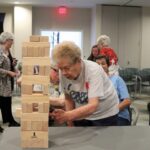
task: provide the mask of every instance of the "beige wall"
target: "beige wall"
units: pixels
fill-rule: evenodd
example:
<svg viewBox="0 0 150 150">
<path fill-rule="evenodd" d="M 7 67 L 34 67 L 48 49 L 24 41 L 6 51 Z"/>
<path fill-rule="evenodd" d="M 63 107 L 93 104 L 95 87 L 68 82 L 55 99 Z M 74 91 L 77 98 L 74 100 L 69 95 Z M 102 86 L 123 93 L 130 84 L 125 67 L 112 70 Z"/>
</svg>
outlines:
<svg viewBox="0 0 150 150">
<path fill-rule="evenodd" d="M 30 6 L 15 6 L 14 9 L 14 30 L 15 38 L 14 43 L 15 57 L 21 61 L 22 57 L 22 42 L 23 42 L 29 39 L 29 36 L 32 35 L 32 7 Z"/>
<path fill-rule="evenodd" d="M 102 6 L 100 5 L 96 5 L 96 6 L 92 8 L 92 12 L 91 17 L 92 17 L 91 28 L 91 45 L 92 47 L 95 43 L 96 45 L 97 38 L 101 35 L 101 31 L 102 17 Z"/>
<path fill-rule="evenodd" d="M 82 31 L 83 33 L 83 52 L 85 57 L 89 57 L 88 56 L 91 44 L 91 9 L 69 8 L 68 13 L 66 16 L 59 16 L 56 10 L 56 8 L 44 7 L 34 7 L 33 10 L 33 34 L 40 34 L 40 31 L 43 30 L 50 30 L 75 31 Z"/>
<path fill-rule="evenodd" d="M 144 7 L 142 10 L 142 39 L 141 37 L 142 41 L 141 56 L 141 68 L 150 68 L 150 7 Z"/>
<path fill-rule="evenodd" d="M 29 6 L 24 6 L 24 11 L 25 9 L 26 14 L 23 18 L 22 16 L 22 21 L 19 21 L 16 17 L 17 13 L 16 12 L 16 8 L 18 7 L 2 7 L 0 8 L 0 12 L 6 12 L 6 15 L 4 23 L 4 30 L 10 32 L 14 32 L 15 34 L 15 43 L 14 47 L 15 51 L 13 51 L 15 56 L 19 59 L 21 59 L 21 48 L 22 42 L 28 38 L 32 33 L 35 34 L 40 34 L 40 30 L 42 29 L 49 30 L 79 30 L 83 32 L 83 40 L 84 38 L 83 44 L 84 56 L 87 58 L 89 54 L 91 49 L 91 45 L 93 45 L 94 44 L 97 37 L 102 31 L 101 30 L 102 19 L 101 17 L 102 9 L 100 5 L 97 5 L 93 10 L 91 9 L 74 9 L 76 8 L 69 10 L 69 11 L 68 15 L 63 18 L 63 17 L 58 16 L 55 9 L 54 8 L 44 7 L 37 7 L 33 8 L 33 24 L 32 21 L 32 8 Z M 142 7 L 141 32 L 141 50 L 139 62 L 140 62 L 140 66 L 141 68 L 150 67 L 150 58 L 149 60 L 150 50 L 149 51 L 150 45 L 149 39 L 150 31 L 150 7 L 144 7 L 143 9 Z M 33 28 L 33 33 L 32 31 Z"/>
<path fill-rule="evenodd" d="M 0 8 L 0 12 L 2 12 L 7 13 L 5 14 L 4 27 L 4 31 L 11 32 L 13 32 L 13 7 L 2 7 Z"/>
</svg>

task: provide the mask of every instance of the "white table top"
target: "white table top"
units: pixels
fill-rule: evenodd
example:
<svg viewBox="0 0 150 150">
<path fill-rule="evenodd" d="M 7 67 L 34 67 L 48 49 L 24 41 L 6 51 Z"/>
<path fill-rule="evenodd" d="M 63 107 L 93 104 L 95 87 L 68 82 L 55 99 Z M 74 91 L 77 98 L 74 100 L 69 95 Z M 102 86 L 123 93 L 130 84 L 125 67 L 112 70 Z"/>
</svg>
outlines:
<svg viewBox="0 0 150 150">
<path fill-rule="evenodd" d="M 132 127 L 92 127 L 94 128 L 88 127 L 84 128 L 80 127 L 75 127 L 71 128 L 67 127 L 50 127 L 49 130 L 49 149 L 52 150 L 150 150 L 150 128 L 149 126 L 145 127 L 143 126 L 139 127 L 135 126 L 130 126 Z M 20 128 L 18 127 L 10 127 L 12 128 L 7 128 L 3 134 L 0 134 L 0 149 L 3 150 L 23 150 L 20 146 Z"/>
</svg>

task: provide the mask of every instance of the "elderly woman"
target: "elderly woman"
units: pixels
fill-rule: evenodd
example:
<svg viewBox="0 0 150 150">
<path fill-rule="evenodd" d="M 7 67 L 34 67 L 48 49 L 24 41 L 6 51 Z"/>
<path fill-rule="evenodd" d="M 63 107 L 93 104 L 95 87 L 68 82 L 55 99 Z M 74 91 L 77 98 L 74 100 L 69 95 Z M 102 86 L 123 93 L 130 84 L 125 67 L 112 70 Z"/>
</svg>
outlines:
<svg viewBox="0 0 150 150">
<path fill-rule="evenodd" d="M 102 68 L 100 70 L 98 65 L 94 62 L 86 60 L 81 60 L 81 49 L 74 43 L 70 41 L 65 41 L 55 46 L 53 50 L 53 58 L 60 72 L 60 82 L 62 90 L 65 96 L 65 110 L 59 109 L 55 109 L 51 115 L 54 117 L 57 122 L 61 124 L 67 122 L 68 126 L 72 126 L 73 124 L 76 126 L 105 126 L 116 125 L 118 109 L 117 106 L 119 101 L 118 100 L 117 94 L 111 82 L 105 73 Z"/>
<path fill-rule="evenodd" d="M 110 42 L 110 38 L 106 35 L 102 35 L 98 37 L 97 41 L 97 45 L 100 51 L 99 54 L 102 55 L 103 55 L 109 58 L 110 62 L 109 70 L 109 74 L 116 74 L 117 76 L 119 67 L 118 62 L 118 58 L 115 52 L 112 48 L 109 47 Z"/>
<path fill-rule="evenodd" d="M 2 34 L 1 32 L 0 39 L 1 44 L 0 51 L 0 106 L 2 114 L 3 123 L 9 123 L 9 126 L 16 126 L 20 125 L 14 120 L 12 113 L 11 104 L 12 106 L 12 93 L 14 80 L 13 79 L 16 75 L 14 67 L 15 63 L 14 65 L 13 59 L 10 52 L 10 49 L 13 43 L 13 36 L 11 33 L 7 32 L 3 32 Z"/>
</svg>

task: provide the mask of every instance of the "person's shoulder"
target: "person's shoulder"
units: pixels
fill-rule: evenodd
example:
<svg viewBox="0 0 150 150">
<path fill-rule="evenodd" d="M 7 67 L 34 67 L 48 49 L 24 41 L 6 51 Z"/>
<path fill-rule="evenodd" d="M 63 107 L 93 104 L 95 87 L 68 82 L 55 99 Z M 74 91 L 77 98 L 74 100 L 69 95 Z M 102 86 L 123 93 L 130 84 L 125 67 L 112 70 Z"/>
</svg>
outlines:
<svg viewBox="0 0 150 150">
<path fill-rule="evenodd" d="M 88 60 L 83 60 L 84 63 L 86 68 L 93 69 L 99 69 L 100 67 L 100 65 L 99 65 L 95 62 Z"/>
<path fill-rule="evenodd" d="M 95 74 L 103 74 L 104 71 L 102 67 L 95 62 L 86 60 L 84 61 L 83 61 L 85 65 L 85 70 L 86 74 L 94 75 Z"/>
</svg>

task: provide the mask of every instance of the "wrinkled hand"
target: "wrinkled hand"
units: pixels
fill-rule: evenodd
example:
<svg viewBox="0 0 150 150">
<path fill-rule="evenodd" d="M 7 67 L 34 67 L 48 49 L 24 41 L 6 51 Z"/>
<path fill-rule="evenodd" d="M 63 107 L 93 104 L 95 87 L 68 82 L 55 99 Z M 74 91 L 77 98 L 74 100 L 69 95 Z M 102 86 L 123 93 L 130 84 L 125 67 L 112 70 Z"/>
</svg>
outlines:
<svg viewBox="0 0 150 150">
<path fill-rule="evenodd" d="M 53 116 L 54 118 L 55 119 L 57 123 L 62 124 L 66 122 L 67 120 L 68 122 L 69 115 L 70 114 L 65 111 L 61 109 L 55 109 L 51 114 L 52 118 Z"/>
</svg>

